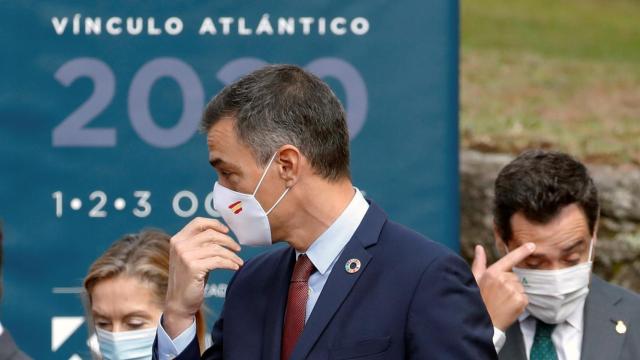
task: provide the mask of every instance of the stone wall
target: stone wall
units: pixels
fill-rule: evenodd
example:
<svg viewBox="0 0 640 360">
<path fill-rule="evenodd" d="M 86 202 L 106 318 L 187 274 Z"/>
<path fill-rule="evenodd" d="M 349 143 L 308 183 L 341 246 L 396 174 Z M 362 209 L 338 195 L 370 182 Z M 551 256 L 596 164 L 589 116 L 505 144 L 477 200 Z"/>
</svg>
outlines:
<svg viewBox="0 0 640 360">
<path fill-rule="evenodd" d="M 605 279 L 640 293 L 640 169 L 629 167 L 615 167 L 599 165 L 587 165 L 600 192 L 601 210 L 601 224 L 596 245 L 594 271 Z M 492 263 L 498 255 L 494 245 L 491 214 L 493 194 L 493 183 L 500 169 L 511 160 L 512 156 L 501 154 L 487 154 L 474 151 L 461 151 L 461 217 L 462 255 L 471 262 L 475 243 L 484 245 Z"/>
</svg>

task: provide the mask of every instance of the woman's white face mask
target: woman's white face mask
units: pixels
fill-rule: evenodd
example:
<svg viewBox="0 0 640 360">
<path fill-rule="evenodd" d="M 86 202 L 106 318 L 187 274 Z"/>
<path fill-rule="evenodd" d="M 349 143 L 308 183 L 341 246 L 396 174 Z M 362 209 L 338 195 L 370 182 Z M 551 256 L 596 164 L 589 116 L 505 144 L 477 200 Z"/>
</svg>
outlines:
<svg viewBox="0 0 640 360">
<path fill-rule="evenodd" d="M 529 301 L 527 309 L 531 315 L 546 323 L 557 324 L 564 322 L 576 309 L 586 297 L 589 291 L 589 286 L 592 267 L 592 256 L 594 240 L 593 237 L 590 242 L 588 261 L 567 268 L 556 270 L 538 270 L 513 267 L 513 272 L 519 277 Z"/>
<path fill-rule="evenodd" d="M 156 334 L 156 327 L 138 330 L 119 332 L 110 332 L 96 327 L 96 333 L 99 345 L 101 355 L 104 360 L 146 360 L 152 358 L 152 349 Z"/>
</svg>

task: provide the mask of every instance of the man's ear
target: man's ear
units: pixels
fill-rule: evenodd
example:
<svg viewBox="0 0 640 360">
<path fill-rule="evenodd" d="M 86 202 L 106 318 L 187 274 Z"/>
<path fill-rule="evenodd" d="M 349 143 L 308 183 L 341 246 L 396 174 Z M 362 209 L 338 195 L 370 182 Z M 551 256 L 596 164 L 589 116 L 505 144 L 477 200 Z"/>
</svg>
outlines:
<svg viewBox="0 0 640 360">
<path fill-rule="evenodd" d="M 278 151 L 275 161 L 280 178 L 286 182 L 286 187 L 290 188 L 293 187 L 298 180 L 301 169 L 301 165 L 303 160 L 302 154 L 298 148 L 292 145 L 283 145 Z"/>
<path fill-rule="evenodd" d="M 501 235 L 495 222 L 493 224 L 494 244 L 501 258 L 507 254 L 507 249 L 508 249 L 507 245 L 503 240 Z"/>
</svg>

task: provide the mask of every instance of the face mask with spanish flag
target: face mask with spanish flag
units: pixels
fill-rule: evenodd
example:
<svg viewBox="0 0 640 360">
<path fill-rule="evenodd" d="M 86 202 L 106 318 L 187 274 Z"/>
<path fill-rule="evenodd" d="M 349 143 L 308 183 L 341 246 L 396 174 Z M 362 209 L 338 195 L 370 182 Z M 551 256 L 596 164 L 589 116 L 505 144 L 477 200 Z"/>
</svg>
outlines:
<svg viewBox="0 0 640 360">
<path fill-rule="evenodd" d="M 254 246 L 268 246 L 272 244 L 270 224 L 267 217 L 286 195 L 290 188 L 287 188 L 269 210 L 265 211 L 256 198 L 255 195 L 260 187 L 277 153 L 272 156 L 272 157 L 265 169 L 255 189 L 252 194 L 246 194 L 234 191 L 225 187 L 216 181 L 213 191 L 213 198 L 214 208 L 223 218 L 235 235 L 238 241 L 241 245 Z"/>
</svg>

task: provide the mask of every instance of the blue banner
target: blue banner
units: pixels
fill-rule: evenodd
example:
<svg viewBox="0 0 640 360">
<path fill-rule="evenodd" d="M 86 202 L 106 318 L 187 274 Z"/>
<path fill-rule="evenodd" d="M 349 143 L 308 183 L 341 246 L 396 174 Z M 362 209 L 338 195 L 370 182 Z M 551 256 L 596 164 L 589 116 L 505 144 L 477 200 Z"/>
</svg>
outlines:
<svg viewBox="0 0 640 360">
<path fill-rule="evenodd" d="M 0 101 L 0 213 L 5 229 L 4 293 L 0 321 L 27 353 L 34 357 L 52 359 L 89 359 L 85 314 L 80 295 L 82 280 L 90 264 L 115 240 L 125 233 L 137 232 L 146 227 L 156 227 L 173 234 L 195 216 L 217 216 L 211 208 L 211 191 L 216 176 L 208 164 L 205 138 L 196 131 L 201 112 L 208 99 L 236 78 L 267 63 L 296 63 L 326 80 L 346 107 L 352 145 L 352 172 L 355 184 L 389 213 L 390 217 L 456 250 L 459 246 L 458 153 L 458 1 L 440 0 L 336 2 L 314 1 L 264 1 L 257 3 L 239 1 L 179 2 L 48 2 L 13 1 L 0 4 L 0 22 L 3 50 Z M 207 303 L 213 310 L 212 321 L 221 307 L 230 273 L 213 273 L 207 288 Z M 245 250 L 242 256 L 251 257 L 257 250 Z"/>
</svg>

